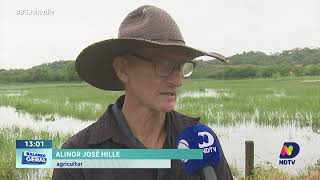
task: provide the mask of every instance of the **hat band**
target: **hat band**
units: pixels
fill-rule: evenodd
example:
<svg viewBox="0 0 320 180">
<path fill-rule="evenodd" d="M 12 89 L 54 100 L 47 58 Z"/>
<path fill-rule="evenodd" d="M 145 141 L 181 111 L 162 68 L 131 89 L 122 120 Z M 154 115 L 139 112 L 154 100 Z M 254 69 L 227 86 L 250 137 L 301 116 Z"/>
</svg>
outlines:
<svg viewBox="0 0 320 180">
<path fill-rule="evenodd" d="M 170 44 L 176 45 L 174 44 L 181 45 L 185 45 L 185 42 L 183 40 L 169 39 L 151 39 L 149 40 L 161 43 Z"/>
</svg>

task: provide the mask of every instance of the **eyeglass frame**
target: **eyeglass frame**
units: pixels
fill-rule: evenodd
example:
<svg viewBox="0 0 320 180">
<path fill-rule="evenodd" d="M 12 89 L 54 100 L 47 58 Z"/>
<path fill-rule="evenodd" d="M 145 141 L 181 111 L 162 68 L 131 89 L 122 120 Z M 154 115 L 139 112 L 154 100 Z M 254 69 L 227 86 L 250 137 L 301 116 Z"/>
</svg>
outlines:
<svg viewBox="0 0 320 180">
<path fill-rule="evenodd" d="M 191 74 L 189 76 L 185 76 L 182 71 L 181 75 L 182 73 L 182 77 L 186 78 L 191 76 L 196 66 L 196 62 L 190 60 L 182 63 L 174 63 L 174 65 L 170 72 L 169 71 L 168 75 L 165 75 L 165 76 L 157 74 L 156 67 L 156 63 L 161 63 L 161 61 L 158 61 L 141 55 L 136 53 L 130 52 L 132 53 L 127 53 L 127 55 L 129 55 L 141 60 L 146 61 L 144 62 L 149 62 L 154 64 L 155 72 L 159 77 L 166 77 L 170 76 L 171 73 L 173 73 L 177 66 L 178 64 L 179 66 L 178 65 L 179 69 L 180 72 L 182 68 L 185 63 L 191 63 L 193 65 L 192 68 Z"/>
</svg>

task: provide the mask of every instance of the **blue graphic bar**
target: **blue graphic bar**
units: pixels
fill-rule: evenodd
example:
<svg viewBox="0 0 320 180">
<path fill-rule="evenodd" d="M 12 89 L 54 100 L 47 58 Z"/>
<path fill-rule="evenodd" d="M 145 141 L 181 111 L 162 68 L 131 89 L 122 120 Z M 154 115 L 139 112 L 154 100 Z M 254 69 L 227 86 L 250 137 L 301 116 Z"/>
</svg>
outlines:
<svg viewBox="0 0 320 180">
<path fill-rule="evenodd" d="M 52 140 L 16 140 L 16 149 L 26 148 L 35 149 L 51 149 L 52 147 Z"/>
</svg>

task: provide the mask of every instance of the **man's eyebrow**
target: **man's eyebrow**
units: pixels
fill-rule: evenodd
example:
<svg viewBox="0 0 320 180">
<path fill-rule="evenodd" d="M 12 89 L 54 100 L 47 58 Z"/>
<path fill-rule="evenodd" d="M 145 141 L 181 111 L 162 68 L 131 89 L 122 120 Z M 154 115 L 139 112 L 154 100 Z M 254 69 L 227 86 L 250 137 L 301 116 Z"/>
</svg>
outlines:
<svg viewBox="0 0 320 180">
<path fill-rule="evenodd" d="M 177 64 L 181 65 L 187 62 L 192 62 L 193 59 L 184 60 L 180 61 L 175 61 L 167 60 L 167 58 L 161 58 L 155 57 L 153 58 L 147 57 L 135 52 L 132 52 L 127 54 L 128 56 L 132 56 L 136 58 L 137 58 L 147 61 L 157 63 L 164 63 Z M 172 58 L 175 59 L 180 59 L 178 58 Z"/>
<path fill-rule="evenodd" d="M 159 62 L 160 63 L 164 61 L 159 59 L 154 58 L 150 58 L 139 54 L 137 53 L 129 53 L 129 55 L 133 56 L 133 57 L 141 59 L 146 61 L 153 62 Z"/>
<path fill-rule="evenodd" d="M 142 59 L 148 60 L 152 60 L 152 59 L 139 54 L 134 52 L 130 53 L 129 54 L 129 55 Z"/>
</svg>

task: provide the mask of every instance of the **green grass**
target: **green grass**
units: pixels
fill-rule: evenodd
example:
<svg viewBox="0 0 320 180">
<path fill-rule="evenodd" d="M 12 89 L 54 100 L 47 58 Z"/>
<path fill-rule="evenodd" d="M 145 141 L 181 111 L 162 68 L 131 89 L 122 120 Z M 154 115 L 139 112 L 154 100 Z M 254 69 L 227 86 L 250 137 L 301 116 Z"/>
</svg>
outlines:
<svg viewBox="0 0 320 180">
<path fill-rule="evenodd" d="M 247 179 L 258 180 L 266 180 L 264 179 L 273 180 L 284 180 L 291 179 L 295 179 L 298 177 L 291 176 L 288 174 L 274 167 L 270 164 L 266 164 L 262 165 L 258 165 L 254 168 L 253 175 Z"/>
<path fill-rule="evenodd" d="M 228 125 L 254 120 L 259 124 L 276 125 L 287 123 L 294 123 L 303 126 L 312 126 L 314 130 L 318 130 L 320 126 L 320 82 L 301 82 L 307 79 L 320 79 L 320 77 L 299 78 L 291 78 L 275 80 L 271 79 L 239 80 L 209 80 L 205 79 L 201 80 L 186 80 L 178 92 L 180 94 L 187 92 L 205 92 L 206 89 L 214 89 L 221 95 L 217 97 L 184 97 L 178 99 L 176 110 L 194 117 L 200 116 L 203 122 L 218 123 Z M 83 83 L 76 84 L 24 84 L 2 85 L 0 89 L 0 106 L 14 106 L 17 110 L 30 113 L 36 115 L 46 115 L 54 114 L 62 116 L 69 116 L 83 120 L 95 120 L 104 112 L 108 104 L 113 103 L 116 98 L 124 92 L 113 92 L 100 90 Z M 9 93 L 21 93 L 21 96 L 5 96 Z"/>
<path fill-rule="evenodd" d="M 316 180 L 320 179 L 320 159 L 318 159 L 316 164 L 312 166 L 306 168 L 304 171 L 300 172 L 299 179 L 301 179 Z"/>
<path fill-rule="evenodd" d="M 72 136 L 67 134 L 63 135 L 56 133 L 51 133 L 40 131 L 42 132 L 35 132 L 29 129 L 22 129 L 15 127 L 12 128 L 1 128 L 0 131 L 0 179 L 10 180 L 11 179 L 51 179 L 52 169 L 16 169 L 15 144 L 15 139 L 53 139 L 53 148 L 60 148 L 63 142 Z"/>
<path fill-rule="evenodd" d="M 221 90 L 230 94 L 232 96 L 223 96 L 216 98 L 209 98 L 205 97 L 201 98 L 184 98 L 179 101 L 179 104 L 184 104 L 183 108 L 179 109 L 181 112 L 195 116 L 200 113 L 202 118 L 209 122 L 218 122 L 227 124 L 232 123 L 236 123 L 240 121 L 248 121 L 255 120 L 257 123 L 274 125 L 291 122 L 299 122 L 300 124 L 308 126 L 313 125 L 319 127 L 320 115 L 320 82 L 306 83 L 300 79 L 278 80 L 262 80 L 241 80 L 219 81 L 202 80 L 194 81 L 189 81 L 184 88 L 190 91 L 198 91 L 211 88 Z"/>
<path fill-rule="evenodd" d="M 66 117 L 68 116 L 78 118 L 82 120 L 93 120 L 98 118 L 104 111 L 108 104 L 112 103 L 120 94 L 119 92 L 106 92 L 92 87 L 86 84 L 35 84 L 34 86 L 29 84 L 24 84 L 20 85 L 6 85 L 1 88 L 0 95 L 0 106 L 13 106 L 19 111 L 24 111 L 36 115 L 40 115 L 55 114 Z M 4 96 L 8 93 L 21 93 L 21 96 Z"/>
<path fill-rule="evenodd" d="M 253 174 L 245 179 L 252 180 L 316 180 L 320 179 L 320 158 L 317 163 L 314 165 L 310 167 L 306 168 L 302 170 L 296 175 L 291 175 L 287 173 L 282 171 L 279 169 L 274 167 L 270 162 L 265 164 L 259 164 L 254 167 Z M 231 171 L 234 177 L 240 180 L 244 180 L 245 178 L 235 167 L 231 166 Z"/>
</svg>

